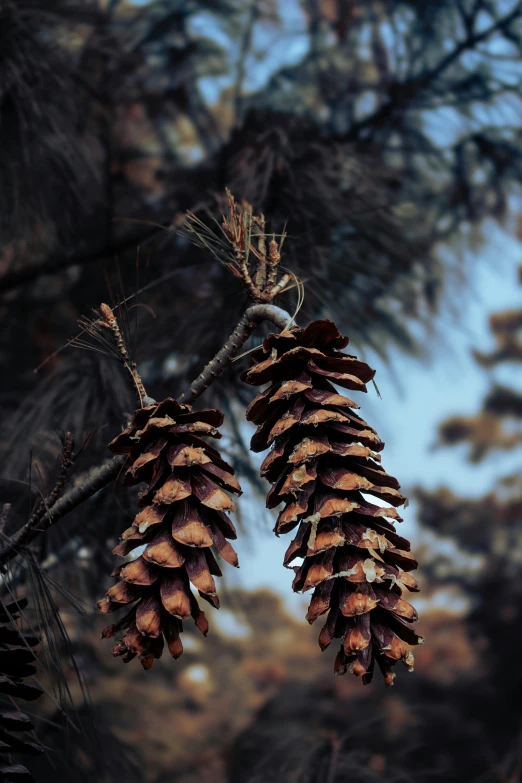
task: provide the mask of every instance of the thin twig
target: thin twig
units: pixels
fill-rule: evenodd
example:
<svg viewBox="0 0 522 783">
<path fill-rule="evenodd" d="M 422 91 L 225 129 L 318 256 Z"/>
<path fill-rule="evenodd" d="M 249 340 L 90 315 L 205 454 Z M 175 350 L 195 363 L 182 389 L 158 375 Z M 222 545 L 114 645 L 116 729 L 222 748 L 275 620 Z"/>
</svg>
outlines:
<svg viewBox="0 0 522 783">
<path fill-rule="evenodd" d="M 256 233 L 258 240 L 258 260 L 255 278 L 255 286 L 258 291 L 263 291 L 266 285 L 266 274 L 267 266 L 266 251 L 265 218 L 262 213 L 259 218 L 254 218 L 255 224 L 259 229 Z"/>
<path fill-rule="evenodd" d="M 400 82 L 394 84 L 388 100 L 373 113 L 354 123 L 343 137 L 345 141 L 358 139 L 361 132 L 373 127 L 378 127 L 400 110 L 404 110 L 414 102 L 420 92 L 430 85 L 450 67 L 454 64 L 463 53 L 490 39 L 497 31 L 506 29 L 522 15 L 522 2 L 518 2 L 508 14 L 479 32 L 469 34 L 468 29 L 468 36 L 431 69 Z"/>
<path fill-rule="evenodd" d="M 87 334 L 92 334 L 90 331 L 91 321 L 82 328 L 78 334 L 68 340 L 57 349 L 48 355 L 38 366 L 33 369 L 33 373 L 38 373 L 47 363 L 54 359 L 64 350 L 70 346 L 82 347 L 83 336 Z M 119 304 L 124 305 L 136 298 L 141 294 L 169 280 L 177 274 L 185 272 L 189 267 L 182 265 L 168 273 L 155 279 L 132 294 L 124 298 Z M 88 345 L 89 350 L 93 350 L 93 345 Z"/>
<path fill-rule="evenodd" d="M 74 459 L 73 453 L 74 447 L 74 440 L 71 432 L 67 432 L 64 436 L 61 457 L 61 470 L 52 491 L 45 501 L 45 505 L 49 510 L 54 506 L 62 494 L 65 485 L 69 477 L 72 467 Z"/>
<path fill-rule="evenodd" d="M 112 333 L 121 360 L 125 368 L 131 376 L 139 401 L 140 407 L 152 400 L 147 395 L 140 375 L 138 371 L 136 363 L 132 361 L 127 350 L 123 336 L 116 318 L 111 308 L 107 304 L 102 303 L 99 309 L 105 323 Z"/>
<path fill-rule="evenodd" d="M 269 249 L 268 264 L 269 268 L 267 280 L 267 285 L 271 288 L 275 285 L 277 277 L 278 266 L 280 262 L 280 251 L 274 236 L 269 244 Z"/>
<path fill-rule="evenodd" d="M 10 540 L 9 546 L 0 552 L 0 568 L 4 566 L 17 555 L 36 537 L 47 530 L 60 519 L 108 484 L 118 473 L 126 460 L 126 456 L 118 455 L 102 465 L 94 468 L 87 472 L 84 478 L 74 487 L 62 496 L 47 513 L 43 515 L 39 521 L 37 529 L 27 524 L 18 531 Z"/>
<path fill-rule="evenodd" d="M 249 256 L 251 248 L 251 244 L 253 217 L 252 207 L 245 202 L 241 207 L 237 204 L 231 192 L 226 190 L 228 210 L 228 216 L 223 215 L 222 229 L 231 246 L 237 269 L 253 301 L 259 301 L 260 294 L 252 280 L 249 268 Z"/>
<path fill-rule="evenodd" d="M 47 512 L 39 518 L 36 525 L 32 524 L 31 520 L 10 539 L 8 545 L 0 553 L 0 569 L 22 552 L 22 550 L 35 538 L 45 532 L 60 519 L 111 482 L 119 473 L 127 459 L 127 455 L 118 455 L 102 465 L 93 468 L 77 480 L 76 486 L 60 497 Z M 293 322 L 292 318 L 285 310 L 272 305 L 262 304 L 248 308 L 238 325 L 224 346 L 191 386 L 190 394 L 179 397 L 185 402 L 192 402 L 200 396 L 223 371 L 230 360 L 237 354 L 256 326 L 264 320 L 268 320 L 281 330 L 288 328 Z"/>
<path fill-rule="evenodd" d="M 47 519 L 52 518 L 53 509 L 57 506 L 62 493 L 73 463 L 73 453 L 74 443 L 71 432 L 65 434 L 62 452 L 62 463 L 60 473 L 52 491 L 47 498 L 40 500 L 37 504 L 27 523 L 15 536 L 17 548 L 22 548 L 32 541 L 36 532 L 41 532 L 53 523 Z"/>
<path fill-rule="evenodd" d="M 288 273 L 283 276 L 279 281 L 271 290 L 271 295 L 275 298 L 278 294 L 282 292 L 292 279 L 292 275 Z"/>
</svg>

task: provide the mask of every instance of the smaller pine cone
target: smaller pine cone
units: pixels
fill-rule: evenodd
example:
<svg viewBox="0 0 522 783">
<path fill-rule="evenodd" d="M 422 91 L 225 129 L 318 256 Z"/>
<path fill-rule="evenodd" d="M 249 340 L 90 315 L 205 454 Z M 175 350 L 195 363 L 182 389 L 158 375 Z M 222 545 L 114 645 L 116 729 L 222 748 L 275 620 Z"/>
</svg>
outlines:
<svg viewBox="0 0 522 783">
<path fill-rule="evenodd" d="M 404 503 L 397 480 L 382 470 L 379 452 L 385 447 L 377 434 L 353 409 L 360 406 L 337 392 L 333 384 L 351 390 L 366 391 L 366 383 L 373 379 L 374 371 L 356 357 L 340 352 L 348 343 L 330 320 L 319 320 L 306 327 L 269 335 L 252 355 L 255 363 L 241 378 L 250 385 L 271 384 L 248 406 L 246 418 L 259 426 L 251 441 L 252 451 L 259 452 L 271 447 L 260 471 L 273 485 L 267 497 L 268 509 L 285 502 L 274 529 L 278 536 L 300 526 L 284 557 L 287 568 L 299 557 L 303 564 L 295 568 L 294 592 L 314 590 L 307 616 L 310 623 L 327 612 L 327 619 L 318 639 L 322 651 L 336 638 L 343 640 L 335 664 L 335 672 L 342 675 L 348 670 L 370 683 L 376 661 L 388 686 L 393 683 L 392 667 L 399 659 L 412 671 L 414 658 L 408 646 L 422 642 L 411 626 L 417 615 L 415 609 L 402 598 L 402 587 L 415 592 L 418 584 L 409 572 L 417 567 L 407 540 L 396 533 L 393 521 L 402 521 L 395 508 Z M 391 506 L 369 503 L 366 493 Z"/>
<path fill-rule="evenodd" d="M 9 700 L 18 699 L 34 702 L 43 692 L 38 686 L 25 682 L 26 678 L 32 677 L 36 672 L 36 656 L 32 649 L 40 643 L 36 636 L 22 632 L 16 624 L 19 614 L 27 605 L 27 599 L 23 599 L 7 604 L 0 603 L 0 693 Z M 33 781 L 33 777 L 26 767 L 17 763 L 12 763 L 11 754 L 26 756 L 40 755 L 43 751 L 42 747 L 33 737 L 34 726 L 31 718 L 14 707 L 11 711 L 0 711 L 0 780 L 11 781 Z"/>
<path fill-rule="evenodd" d="M 221 438 L 217 428 L 223 423 L 223 414 L 215 409 L 197 411 L 170 398 L 159 404 L 153 403 L 135 412 L 131 425 L 109 445 L 114 454 L 128 454 L 128 466 L 123 483 L 134 485 L 143 482 L 147 484 L 139 499 L 141 510 L 112 553 L 125 557 L 137 547 L 144 547 L 140 556 L 123 564 L 112 573 L 119 578 L 98 604 L 99 610 L 109 613 L 133 603 L 131 610 L 118 622 L 104 629 L 102 636 L 107 639 L 122 631 L 127 631 L 112 652 L 127 662 L 138 656 L 144 669 L 149 669 L 156 658 L 161 657 L 165 641 L 171 655 L 176 659 L 182 654 L 183 648 L 180 636 L 183 621 L 191 617 L 203 635 L 208 633 L 208 623 L 191 590 L 190 584 L 197 588 L 201 597 L 219 609 L 214 576 L 222 576 L 212 548 L 227 562 L 238 567 L 237 555 L 227 539 L 236 539 L 236 531 L 226 512 L 235 510 L 235 506 L 224 490 L 242 494 L 233 470 L 202 437 Z"/>
</svg>

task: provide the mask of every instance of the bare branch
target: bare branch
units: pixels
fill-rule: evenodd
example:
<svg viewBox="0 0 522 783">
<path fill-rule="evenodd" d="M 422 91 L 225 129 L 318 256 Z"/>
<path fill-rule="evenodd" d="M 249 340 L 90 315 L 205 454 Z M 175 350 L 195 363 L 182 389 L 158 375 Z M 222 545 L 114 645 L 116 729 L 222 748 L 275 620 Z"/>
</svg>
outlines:
<svg viewBox="0 0 522 783">
<path fill-rule="evenodd" d="M 0 554 L 0 569 L 20 553 L 22 549 L 43 532 L 47 530 L 60 519 L 109 483 L 116 476 L 126 460 L 126 456 L 117 456 L 101 466 L 91 469 L 79 483 L 60 498 L 49 511 L 38 520 L 36 525 L 32 524 L 31 520 L 12 537 L 9 545 Z"/>
<path fill-rule="evenodd" d="M 283 331 L 292 324 L 292 317 L 285 311 L 277 306 L 265 304 L 259 304 L 248 308 L 235 329 L 221 349 L 192 384 L 190 393 L 182 395 L 178 400 L 191 403 L 204 392 L 223 371 L 227 365 L 238 353 L 257 325 L 264 320 L 269 320 Z"/>
<path fill-rule="evenodd" d="M 126 461 L 126 455 L 118 455 L 102 465 L 93 468 L 77 481 L 74 487 L 57 500 L 56 489 L 50 494 L 53 504 L 45 514 L 32 517 L 10 540 L 9 544 L 0 553 L 0 569 L 21 553 L 22 549 L 38 536 L 45 532 L 60 519 L 111 482 L 116 477 Z M 201 395 L 224 370 L 226 366 L 237 354 L 256 326 L 264 320 L 271 321 L 279 329 L 284 330 L 292 324 L 292 317 L 284 310 L 274 305 L 260 304 L 248 308 L 236 328 L 223 347 L 193 383 L 189 394 L 180 396 L 180 401 L 191 403 Z M 63 486 L 59 478 L 57 485 Z"/>
</svg>

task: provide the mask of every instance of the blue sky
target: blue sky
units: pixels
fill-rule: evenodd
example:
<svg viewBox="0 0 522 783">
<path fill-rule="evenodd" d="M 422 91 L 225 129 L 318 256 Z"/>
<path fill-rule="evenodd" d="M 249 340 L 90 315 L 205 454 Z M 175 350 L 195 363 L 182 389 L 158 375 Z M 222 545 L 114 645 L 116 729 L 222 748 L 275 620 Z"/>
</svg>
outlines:
<svg viewBox="0 0 522 783">
<path fill-rule="evenodd" d="M 522 259 L 519 242 L 492 224 L 486 228 L 488 238 L 483 248 L 465 263 L 466 280 L 445 295 L 433 337 L 426 342 L 430 355 L 421 360 L 392 351 L 388 368 L 376 358 L 372 364 L 377 367 L 378 386 L 384 399 L 371 395 L 364 405 L 366 413 L 387 444 L 385 451 L 387 469 L 401 476 L 403 485 L 421 484 L 429 488 L 444 484 L 463 495 L 481 495 L 513 466 L 517 457 L 512 453 L 500 453 L 478 465 L 471 465 L 465 460 L 466 446 L 433 450 L 438 422 L 454 414 L 472 414 L 480 409 L 483 398 L 493 379 L 516 386 L 517 370 L 507 365 L 488 372 L 477 365 L 470 353 L 473 348 L 488 350 L 494 345 L 488 326 L 488 316 L 492 312 L 522 305 L 522 291 L 517 282 L 517 268 Z M 449 312 L 452 305 L 459 308 L 455 316 Z"/>
</svg>

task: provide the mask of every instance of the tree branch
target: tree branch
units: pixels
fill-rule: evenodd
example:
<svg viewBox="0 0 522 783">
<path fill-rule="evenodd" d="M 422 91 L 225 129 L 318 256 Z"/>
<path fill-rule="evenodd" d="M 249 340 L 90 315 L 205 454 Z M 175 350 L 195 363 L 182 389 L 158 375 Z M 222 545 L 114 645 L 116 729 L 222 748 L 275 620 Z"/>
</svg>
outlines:
<svg viewBox="0 0 522 783">
<path fill-rule="evenodd" d="M 46 514 L 42 516 L 36 528 L 29 522 L 20 529 L 10 540 L 10 545 L 0 552 L 0 568 L 4 567 L 8 562 L 21 552 L 22 548 L 27 545 L 35 538 L 50 527 L 57 521 L 105 486 L 116 476 L 126 460 L 126 456 L 118 455 L 106 463 L 87 472 L 84 479 L 76 486 L 63 495 Z"/>
<path fill-rule="evenodd" d="M 404 109 L 416 97 L 417 93 L 425 88 L 441 75 L 448 68 L 466 51 L 486 41 L 497 32 L 504 30 L 522 15 L 522 2 L 518 2 L 508 14 L 480 32 L 474 33 L 468 24 L 468 35 L 433 68 L 424 73 L 393 84 L 388 101 L 381 106 L 372 114 L 353 124 L 343 138 L 347 140 L 356 140 L 360 132 L 371 126 L 378 125 L 393 115 L 396 110 Z"/>
<path fill-rule="evenodd" d="M 81 256 L 66 256 L 52 257 L 17 268 L 9 270 L 0 276 L 0 294 L 8 292 L 34 280 L 43 275 L 58 273 L 73 266 L 90 264 L 112 260 L 116 256 L 148 243 L 165 234 L 165 229 L 154 229 L 146 232 L 140 237 L 135 237 L 111 248 L 99 251 L 95 254 L 88 254 Z"/>
<path fill-rule="evenodd" d="M 75 486 L 58 499 L 49 511 L 39 518 L 37 528 L 31 520 L 12 536 L 9 544 L 0 553 L 0 569 L 4 568 L 8 562 L 21 553 L 22 549 L 38 536 L 47 530 L 69 512 L 107 485 L 117 476 L 127 459 L 127 455 L 118 455 L 102 465 L 91 469 Z M 227 365 L 237 354 L 256 326 L 264 320 L 270 321 L 282 331 L 292 323 L 292 317 L 284 310 L 274 305 L 262 304 L 249 307 L 223 347 L 193 383 L 189 394 L 180 396 L 180 401 L 191 403 L 200 396 L 223 371 Z"/>
<path fill-rule="evenodd" d="M 257 325 L 264 320 L 269 320 L 282 330 L 289 327 L 292 322 L 292 318 L 287 312 L 276 306 L 265 304 L 260 304 L 249 307 L 224 345 L 192 384 L 190 393 L 181 395 L 178 401 L 191 403 L 203 393 L 224 370 L 227 365 L 237 354 Z"/>
<path fill-rule="evenodd" d="M 25 534 L 29 536 L 31 531 L 38 528 L 43 518 L 55 505 L 61 496 L 66 483 L 71 471 L 74 459 L 73 453 L 74 445 L 74 441 L 71 433 L 67 432 L 64 438 L 61 457 L 62 465 L 61 470 L 51 494 L 45 499 L 42 495 L 37 503 L 28 521 L 24 527 Z M 25 542 L 21 540 L 18 545 L 22 546 Z"/>
</svg>

